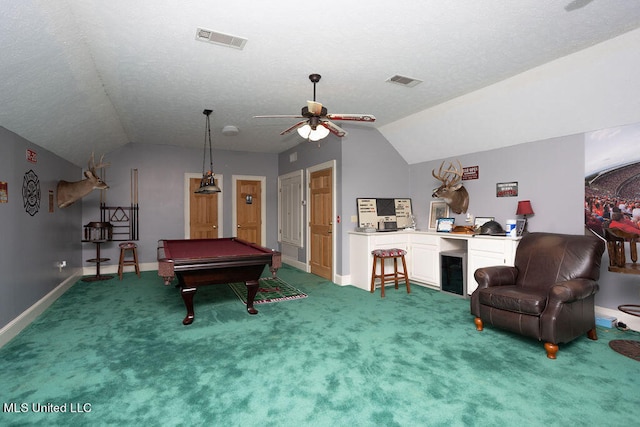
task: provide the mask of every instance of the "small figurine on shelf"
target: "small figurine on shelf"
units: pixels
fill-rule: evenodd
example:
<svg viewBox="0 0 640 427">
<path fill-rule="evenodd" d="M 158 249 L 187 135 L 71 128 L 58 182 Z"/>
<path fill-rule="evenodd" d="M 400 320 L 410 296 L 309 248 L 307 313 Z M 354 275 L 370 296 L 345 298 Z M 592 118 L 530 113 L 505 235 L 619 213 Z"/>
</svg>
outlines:
<svg viewBox="0 0 640 427">
<path fill-rule="evenodd" d="M 409 219 L 408 224 L 409 224 L 406 228 L 405 226 L 405 230 L 410 231 L 415 231 L 416 227 L 416 220 L 415 215 L 412 214 L 408 216 Z"/>
</svg>

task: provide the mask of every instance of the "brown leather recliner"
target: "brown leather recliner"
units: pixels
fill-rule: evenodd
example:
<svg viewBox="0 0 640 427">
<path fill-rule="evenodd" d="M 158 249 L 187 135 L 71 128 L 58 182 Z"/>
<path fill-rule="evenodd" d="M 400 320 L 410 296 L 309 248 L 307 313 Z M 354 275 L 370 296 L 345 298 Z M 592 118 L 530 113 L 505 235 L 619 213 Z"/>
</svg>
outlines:
<svg viewBox="0 0 640 427">
<path fill-rule="evenodd" d="M 471 297 L 471 312 L 475 317 L 476 330 L 481 331 L 485 323 L 545 342 L 547 357 L 555 359 L 559 344 L 568 342 L 586 333 L 590 339 L 596 340 L 594 301 L 599 288 L 597 283 L 600 273 L 601 258 L 605 248 L 603 241 L 594 236 L 570 235 L 547 233 L 531 233 L 524 236 L 517 247 L 514 266 L 497 266 L 476 269 L 474 276 L 479 285 Z"/>
</svg>

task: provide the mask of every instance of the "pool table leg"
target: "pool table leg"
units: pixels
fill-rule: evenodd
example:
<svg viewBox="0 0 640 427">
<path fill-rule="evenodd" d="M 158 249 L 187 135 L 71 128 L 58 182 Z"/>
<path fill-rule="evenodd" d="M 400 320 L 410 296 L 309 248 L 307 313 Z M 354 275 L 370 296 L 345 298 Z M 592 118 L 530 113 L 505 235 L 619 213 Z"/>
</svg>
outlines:
<svg viewBox="0 0 640 427">
<path fill-rule="evenodd" d="M 247 290 L 247 310 L 249 314 L 257 314 L 258 312 L 254 307 L 254 300 L 258 290 L 259 286 L 259 282 L 255 280 L 253 281 L 246 281 L 245 283 Z"/>
<path fill-rule="evenodd" d="M 188 325 L 192 323 L 194 319 L 193 299 L 197 289 L 196 287 L 189 288 L 181 287 L 181 295 L 187 310 L 187 315 L 183 321 L 183 325 Z"/>
</svg>

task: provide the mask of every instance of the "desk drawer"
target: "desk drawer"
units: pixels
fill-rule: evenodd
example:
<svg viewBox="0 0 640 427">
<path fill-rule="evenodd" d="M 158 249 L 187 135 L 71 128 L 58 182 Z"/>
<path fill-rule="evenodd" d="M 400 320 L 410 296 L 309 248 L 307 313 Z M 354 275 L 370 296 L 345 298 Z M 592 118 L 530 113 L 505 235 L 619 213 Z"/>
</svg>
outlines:
<svg viewBox="0 0 640 427">
<path fill-rule="evenodd" d="M 468 244 L 469 250 L 474 250 L 486 252 L 503 253 L 505 252 L 505 243 L 504 239 L 497 240 L 493 240 L 489 238 L 474 238 L 470 239 Z"/>
</svg>

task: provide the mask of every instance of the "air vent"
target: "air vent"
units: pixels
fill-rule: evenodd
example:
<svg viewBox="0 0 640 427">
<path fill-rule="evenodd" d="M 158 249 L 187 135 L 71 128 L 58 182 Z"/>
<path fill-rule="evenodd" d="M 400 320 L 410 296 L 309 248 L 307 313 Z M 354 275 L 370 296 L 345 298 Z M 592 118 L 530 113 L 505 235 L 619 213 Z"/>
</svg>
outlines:
<svg viewBox="0 0 640 427">
<path fill-rule="evenodd" d="M 421 80 L 399 75 L 394 75 L 386 80 L 387 82 L 396 84 L 401 85 L 407 87 L 413 87 L 417 85 L 422 82 Z"/>
<path fill-rule="evenodd" d="M 235 36 L 201 28 L 198 28 L 196 32 L 196 40 L 202 41 L 225 46 L 233 48 L 242 50 L 247 42 L 247 39 L 242 38 Z"/>
</svg>

